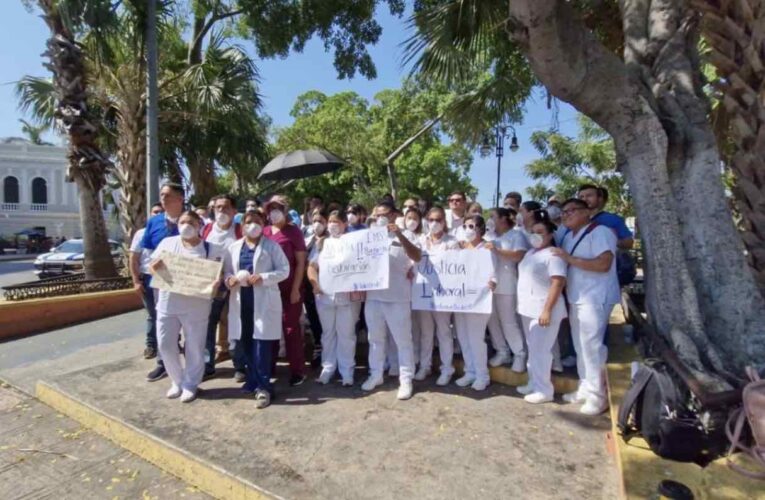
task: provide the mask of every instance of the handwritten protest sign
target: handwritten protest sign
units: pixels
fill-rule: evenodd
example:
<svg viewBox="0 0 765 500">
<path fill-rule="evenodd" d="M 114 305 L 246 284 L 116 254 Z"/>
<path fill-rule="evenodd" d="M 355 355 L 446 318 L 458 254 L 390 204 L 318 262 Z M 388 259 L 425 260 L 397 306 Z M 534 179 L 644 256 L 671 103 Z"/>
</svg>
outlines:
<svg viewBox="0 0 765 500">
<path fill-rule="evenodd" d="M 387 228 L 383 227 L 374 227 L 367 230 L 356 231 L 346 234 L 339 238 L 329 238 L 324 240 L 323 248 L 319 257 L 319 281 L 321 289 L 328 293 L 363 291 L 384 289 L 388 288 L 389 266 L 388 251 L 390 243 Z"/>
<path fill-rule="evenodd" d="M 417 273 L 412 286 L 412 309 L 418 310 L 457 312 L 492 313 L 492 293 L 488 286 L 493 273 L 491 252 L 485 249 L 478 250 L 450 250 L 431 255 L 423 253 L 422 259 L 416 267 Z"/>
<path fill-rule="evenodd" d="M 211 298 L 214 292 L 212 283 L 220 277 L 222 263 L 199 258 L 195 258 L 172 253 L 163 250 L 159 257 L 165 265 L 153 275 L 151 285 L 152 287 L 188 296 L 203 298 Z"/>
</svg>

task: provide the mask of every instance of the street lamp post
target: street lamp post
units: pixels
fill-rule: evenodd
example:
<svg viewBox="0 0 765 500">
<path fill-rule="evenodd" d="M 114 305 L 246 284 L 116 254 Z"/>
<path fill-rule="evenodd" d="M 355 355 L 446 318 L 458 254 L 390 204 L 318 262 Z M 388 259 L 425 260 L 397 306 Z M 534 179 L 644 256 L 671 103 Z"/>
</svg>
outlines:
<svg viewBox="0 0 765 500">
<path fill-rule="evenodd" d="M 509 149 L 515 153 L 519 148 L 516 132 L 513 126 L 508 124 L 499 124 L 495 126 L 493 131 L 495 136 L 494 140 L 495 154 L 497 161 L 497 180 L 496 191 L 494 201 L 494 206 L 498 208 L 501 198 L 501 190 L 500 186 L 501 170 L 501 161 L 504 154 L 504 142 L 505 138 L 509 137 L 508 132 L 509 128 L 512 132 L 511 142 Z M 486 157 L 490 155 L 492 150 L 492 146 L 488 132 L 484 137 L 481 147 L 481 154 Z"/>
</svg>

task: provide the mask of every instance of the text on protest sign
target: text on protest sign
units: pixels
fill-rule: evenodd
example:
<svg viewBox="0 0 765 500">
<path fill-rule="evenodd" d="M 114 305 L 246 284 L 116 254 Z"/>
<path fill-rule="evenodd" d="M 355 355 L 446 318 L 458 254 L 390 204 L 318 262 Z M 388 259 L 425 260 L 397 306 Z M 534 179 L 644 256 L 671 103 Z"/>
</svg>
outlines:
<svg viewBox="0 0 765 500">
<path fill-rule="evenodd" d="M 489 287 L 489 282 L 494 273 L 491 251 L 484 249 L 477 250 L 448 250 L 431 255 L 423 252 L 422 259 L 416 266 L 417 273 L 412 286 L 412 310 L 418 310 L 455 312 L 492 313 L 492 293 Z"/>
<path fill-rule="evenodd" d="M 213 284 L 220 276 L 222 263 L 205 259 L 190 257 L 169 252 L 162 251 L 159 257 L 165 265 L 152 276 L 151 287 L 188 296 L 210 299 L 214 293 Z"/>
<path fill-rule="evenodd" d="M 383 227 L 373 227 L 369 229 L 345 234 L 339 238 L 328 238 L 324 240 L 322 250 L 319 256 L 319 281 L 321 289 L 327 293 L 332 293 L 377 290 L 388 288 L 389 269 L 389 247 L 390 243 L 387 228 Z"/>
</svg>

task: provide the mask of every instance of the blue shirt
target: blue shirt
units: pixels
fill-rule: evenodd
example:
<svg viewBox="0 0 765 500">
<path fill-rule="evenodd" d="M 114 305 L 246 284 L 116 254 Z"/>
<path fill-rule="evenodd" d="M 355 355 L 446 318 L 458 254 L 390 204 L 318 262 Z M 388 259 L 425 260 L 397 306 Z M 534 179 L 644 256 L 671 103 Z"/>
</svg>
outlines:
<svg viewBox="0 0 765 500">
<path fill-rule="evenodd" d="M 142 248 L 152 251 L 156 249 L 161 241 L 167 237 L 179 235 L 178 224 L 167 220 L 164 212 L 151 217 L 147 222 L 142 243 Z"/>
<path fill-rule="evenodd" d="M 611 229 L 615 232 L 617 239 L 621 240 L 629 238 L 633 238 L 633 234 L 627 226 L 626 227 L 625 219 L 616 214 L 604 211 L 602 211 L 591 218 L 591 220 Z"/>
<path fill-rule="evenodd" d="M 252 285 L 244 287 L 240 287 L 241 314 L 243 323 L 243 330 L 250 332 L 253 330 L 252 321 L 252 311 L 254 307 L 254 293 Z M 249 247 L 246 241 L 242 244 L 239 260 L 239 269 L 248 271 L 252 275 L 254 266 L 254 255 L 257 245 L 252 248 Z"/>
<path fill-rule="evenodd" d="M 364 224 L 360 224 L 352 225 L 348 224 L 346 232 L 349 233 L 356 231 L 367 229 L 367 226 Z"/>
</svg>

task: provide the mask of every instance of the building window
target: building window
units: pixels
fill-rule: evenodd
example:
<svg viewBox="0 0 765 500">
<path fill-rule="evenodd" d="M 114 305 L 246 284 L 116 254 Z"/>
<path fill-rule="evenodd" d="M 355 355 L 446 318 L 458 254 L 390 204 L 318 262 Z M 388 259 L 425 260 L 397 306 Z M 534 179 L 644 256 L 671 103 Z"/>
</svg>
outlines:
<svg viewBox="0 0 765 500">
<path fill-rule="evenodd" d="M 12 176 L 4 177 L 3 186 L 3 203 L 19 203 L 19 183 L 17 178 Z"/>
<path fill-rule="evenodd" d="M 39 177 L 32 180 L 32 204 L 48 204 L 47 188 L 47 184 L 45 179 Z"/>
</svg>

